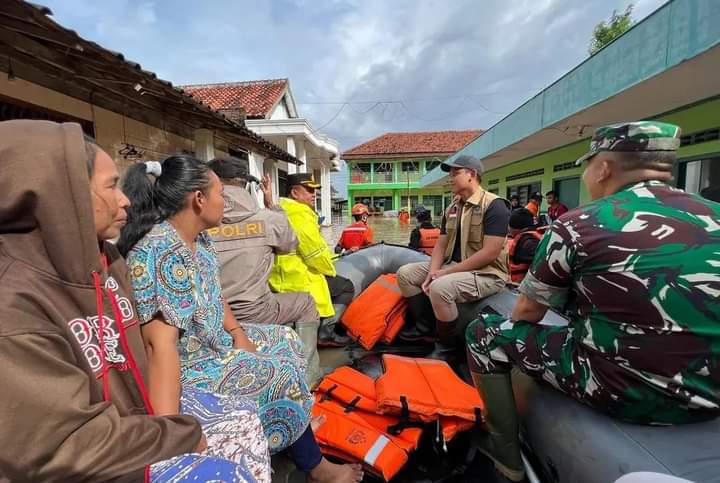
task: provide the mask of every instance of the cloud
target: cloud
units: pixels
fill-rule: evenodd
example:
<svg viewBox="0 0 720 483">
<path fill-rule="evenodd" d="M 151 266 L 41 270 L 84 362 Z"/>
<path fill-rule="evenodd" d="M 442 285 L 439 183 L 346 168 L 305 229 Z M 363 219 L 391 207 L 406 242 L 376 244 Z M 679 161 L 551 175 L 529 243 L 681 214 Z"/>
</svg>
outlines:
<svg viewBox="0 0 720 483">
<path fill-rule="evenodd" d="M 99 3 L 91 0 L 44 0 L 56 15 L 56 20 L 108 48 L 116 50 L 176 84 L 289 77 L 301 113 L 317 127 L 325 125 L 324 131 L 341 141 L 343 150 L 386 131 L 487 128 L 587 57 L 587 48 L 593 25 L 609 16 L 613 9 L 624 10 L 628 0 L 482 0 L 423 1 L 407 0 L 338 0 L 318 2 L 307 0 L 215 0 L 207 3 L 190 0 L 158 0 L 154 2 L 123 0 Z M 660 5 L 664 0 L 638 0 L 634 18 L 642 18 Z M 346 105 L 334 101 L 368 101 Z"/>
<path fill-rule="evenodd" d="M 136 15 L 139 22 L 144 25 L 151 25 L 155 23 L 157 19 L 155 12 L 155 6 L 153 2 L 147 2 L 139 5 L 136 9 Z"/>
</svg>

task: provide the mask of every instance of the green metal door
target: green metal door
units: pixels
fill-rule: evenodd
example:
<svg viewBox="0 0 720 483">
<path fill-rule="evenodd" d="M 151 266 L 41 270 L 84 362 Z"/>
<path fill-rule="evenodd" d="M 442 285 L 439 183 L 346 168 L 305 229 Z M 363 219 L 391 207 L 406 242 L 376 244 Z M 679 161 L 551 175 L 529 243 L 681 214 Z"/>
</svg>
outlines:
<svg viewBox="0 0 720 483">
<path fill-rule="evenodd" d="M 580 177 L 578 177 L 555 180 L 554 189 L 558 194 L 559 200 L 571 210 L 579 205 L 580 193 Z"/>
</svg>

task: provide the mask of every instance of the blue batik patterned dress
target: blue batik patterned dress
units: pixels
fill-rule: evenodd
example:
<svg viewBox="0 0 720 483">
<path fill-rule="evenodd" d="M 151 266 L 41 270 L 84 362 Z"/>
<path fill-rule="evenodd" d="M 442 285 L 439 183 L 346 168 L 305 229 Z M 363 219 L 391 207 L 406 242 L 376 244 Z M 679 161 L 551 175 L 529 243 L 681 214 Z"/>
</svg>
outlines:
<svg viewBox="0 0 720 483">
<path fill-rule="evenodd" d="M 258 349 L 255 353 L 233 348 L 233 339 L 223 328 L 224 307 L 219 278 L 219 264 L 210 238 L 204 233 L 197 237 L 195 253 L 187 247 L 171 224 L 166 221 L 155 226 L 128 254 L 128 264 L 141 323 L 147 323 L 160 312 L 167 323 L 179 328 L 178 351 L 181 363 L 181 383 L 185 386 L 226 394 L 247 396 L 257 403 L 260 417 L 272 453 L 286 448 L 304 432 L 309 423 L 312 396 L 305 380 L 305 359 L 302 345 L 296 333 L 288 326 L 243 324 L 243 330 Z"/>
<path fill-rule="evenodd" d="M 200 423 L 207 440 L 208 449 L 202 454 L 186 454 L 154 464 L 151 469 L 151 482 L 158 483 L 203 482 L 210 481 L 228 483 L 271 483 L 270 458 L 267 441 L 263 433 L 255 403 L 244 397 L 218 395 L 184 387 L 181 399 L 181 413 L 193 415 Z"/>
</svg>

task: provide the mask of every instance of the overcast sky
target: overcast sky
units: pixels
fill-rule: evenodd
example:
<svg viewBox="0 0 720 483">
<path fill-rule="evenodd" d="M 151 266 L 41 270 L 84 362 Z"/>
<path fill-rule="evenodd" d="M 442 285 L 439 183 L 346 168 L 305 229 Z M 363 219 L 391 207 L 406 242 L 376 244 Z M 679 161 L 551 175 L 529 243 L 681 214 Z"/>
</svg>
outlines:
<svg viewBox="0 0 720 483">
<path fill-rule="evenodd" d="M 386 132 L 481 128 L 489 127 L 586 58 L 591 31 L 596 23 L 609 17 L 613 9 L 624 10 L 630 0 L 264 0 L 252 1 L 230 0 L 112 0 L 36 0 L 52 9 L 56 21 L 105 47 L 116 50 L 174 84 L 208 83 L 288 77 L 301 115 L 339 141 L 343 150 Z M 635 0 L 634 18 L 639 21 L 661 5 L 665 0 Z"/>
</svg>

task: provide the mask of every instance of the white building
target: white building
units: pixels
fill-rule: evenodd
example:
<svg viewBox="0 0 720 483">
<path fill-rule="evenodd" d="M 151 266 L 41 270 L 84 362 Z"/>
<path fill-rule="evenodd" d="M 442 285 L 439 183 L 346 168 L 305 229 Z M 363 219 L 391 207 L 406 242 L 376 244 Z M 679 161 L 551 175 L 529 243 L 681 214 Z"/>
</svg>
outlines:
<svg viewBox="0 0 720 483">
<path fill-rule="evenodd" d="M 299 165 L 267 158 L 255 152 L 248 153 L 251 174 L 259 178 L 265 173 L 269 174 L 273 182 L 273 188 L 276 196 L 285 194 L 287 175 L 299 172 L 312 172 L 315 178 L 323 187 L 317 201 L 317 210 L 323 218 L 323 225 L 331 224 L 331 188 L 330 171 L 339 171 L 339 146 L 338 142 L 315 130 L 305 118 L 300 117 L 287 79 L 266 80 L 183 86 L 184 90 L 211 107 L 233 120 L 244 123 L 250 130 L 286 151 L 300 161 Z"/>
</svg>

